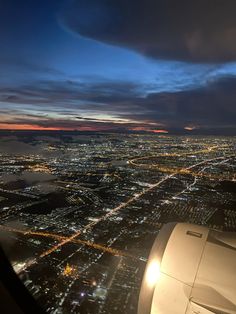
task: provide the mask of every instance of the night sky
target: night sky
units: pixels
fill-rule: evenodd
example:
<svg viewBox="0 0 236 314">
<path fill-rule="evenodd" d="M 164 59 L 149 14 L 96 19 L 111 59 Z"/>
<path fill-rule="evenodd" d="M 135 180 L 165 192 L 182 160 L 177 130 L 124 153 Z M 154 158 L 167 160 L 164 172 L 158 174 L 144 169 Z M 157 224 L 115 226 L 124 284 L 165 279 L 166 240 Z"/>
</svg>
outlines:
<svg viewBox="0 0 236 314">
<path fill-rule="evenodd" d="M 171 133 L 236 134 L 236 0 L 85 0 L 1 0 L 0 8 L 0 129 L 29 129 L 99 131 L 143 131 L 156 132 L 167 131 Z"/>
</svg>

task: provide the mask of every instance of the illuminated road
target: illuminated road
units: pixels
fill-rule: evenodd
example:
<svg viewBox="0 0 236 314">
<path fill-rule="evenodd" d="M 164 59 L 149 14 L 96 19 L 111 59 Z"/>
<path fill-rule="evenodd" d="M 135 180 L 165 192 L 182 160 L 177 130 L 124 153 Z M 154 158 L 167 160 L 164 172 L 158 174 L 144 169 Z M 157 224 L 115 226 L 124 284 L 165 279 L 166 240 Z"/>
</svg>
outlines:
<svg viewBox="0 0 236 314">
<path fill-rule="evenodd" d="M 64 241 L 68 239 L 68 237 L 59 235 L 51 233 L 34 231 L 28 230 L 22 230 L 2 225 L 0 225 L 0 229 L 9 232 L 22 234 L 26 236 L 34 236 L 45 237 L 55 239 L 59 241 Z M 130 257 L 135 258 L 133 257 L 127 253 L 110 247 L 108 247 L 98 244 L 88 241 L 78 240 L 80 239 L 69 240 L 74 243 L 85 245 L 92 248 L 115 255 L 122 256 Z"/>
<path fill-rule="evenodd" d="M 198 166 L 203 165 L 215 160 L 221 160 L 225 157 L 217 157 L 211 159 L 205 160 L 188 167 L 180 169 L 171 168 L 167 169 L 170 173 L 157 182 L 151 185 L 147 188 L 131 197 L 126 201 L 115 207 L 107 213 L 102 216 L 86 225 L 83 229 L 79 230 L 70 236 L 66 236 L 50 233 L 38 231 L 34 231 L 30 230 L 29 231 L 13 229 L 5 226 L 0 226 L 0 228 L 8 228 L 8 232 L 9 231 L 20 233 L 29 236 L 40 236 L 45 237 L 52 238 L 60 242 L 43 252 L 37 257 L 27 262 L 24 268 L 25 269 L 31 266 L 36 263 L 42 258 L 47 256 L 61 248 L 68 243 L 75 243 L 88 246 L 114 255 L 125 256 L 133 257 L 124 252 L 115 249 L 91 242 L 77 239 L 81 234 L 86 233 L 90 229 L 91 229 L 95 226 L 100 222 L 108 219 L 115 214 L 137 200 L 141 198 L 146 194 L 150 192 L 155 189 L 174 176 L 178 174 L 191 174 L 195 176 L 204 176 L 203 172 L 194 172 L 193 169 Z M 213 146 L 208 148 L 192 152 L 180 154 L 172 153 L 174 154 L 163 154 L 156 156 L 143 157 L 132 159 L 129 163 L 136 166 L 142 166 L 142 164 L 136 163 L 137 160 L 141 160 L 160 156 L 164 157 L 173 156 L 177 157 L 185 155 L 192 155 L 205 153 L 209 153 L 214 150 L 222 148 L 224 146 Z"/>
<path fill-rule="evenodd" d="M 187 152 L 179 154 L 177 153 L 172 153 L 160 154 L 153 156 L 147 156 L 134 158 L 130 160 L 129 159 L 129 164 L 133 165 L 132 166 L 144 168 L 149 170 L 154 169 L 152 170 L 157 170 L 164 173 L 171 173 L 187 175 L 191 175 L 195 177 L 206 177 L 210 179 L 219 180 L 234 180 L 234 178 L 225 177 L 221 175 L 212 174 L 208 174 L 201 172 L 195 172 L 190 169 L 192 168 L 176 168 L 159 166 L 154 164 L 143 164 L 136 161 L 147 160 L 160 157 L 179 157 L 195 155 L 200 154 L 207 154 L 215 150 L 219 150 L 224 148 L 228 146 L 224 145 L 219 146 L 215 145 L 216 146 L 208 147 L 208 148 L 192 152 Z"/>
<path fill-rule="evenodd" d="M 234 197 L 235 153 L 235 139 L 230 137 L 172 136 L 164 138 L 150 135 L 96 135 L 76 136 L 70 141 L 68 137 L 52 144 L 56 147 L 52 155 L 37 156 L 24 154 L 21 160 L 14 156 L 2 154 L 1 161 L 0 200 L 1 210 L 0 232 L 2 244 L 11 245 L 11 249 L 6 252 L 16 273 L 46 312 L 57 314 L 66 312 L 73 313 L 88 311 L 95 314 L 116 313 L 134 313 L 136 309 L 140 284 L 150 248 L 163 224 L 177 220 L 207 226 L 214 229 L 231 231 L 236 229 L 236 218 L 234 210 Z M 48 173 L 50 168 L 52 176 L 42 175 L 35 172 Z M 47 141 L 43 149 L 47 152 L 48 146 Z M 22 180 L 12 181 L 21 177 L 22 174 Z"/>
<path fill-rule="evenodd" d="M 207 154 L 214 150 L 219 149 L 226 147 L 227 147 L 227 145 L 223 145 L 219 146 L 215 145 L 210 147 L 195 151 L 178 153 L 165 153 L 154 155 L 147 156 L 134 158 L 129 161 L 129 163 L 135 165 L 139 165 L 135 163 L 135 161 L 140 160 L 152 158 L 161 157 L 179 157 L 191 155 L 203 154 Z"/>
<path fill-rule="evenodd" d="M 129 199 L 124 203 L 122 203 L 118 206 L 114 208 L 106 214 L 97 219 L 97 220 L 90 223 L 86 225 L 83 229 L 76 232 L 71 236 L 64 239 L 59 243 L 48 250 L 44 252 L 40 255 L 41 258 L 46 256 L 52 253 L 66 244 L 70 242 L 72 242 L 80 235 L 88 230 L 92 228 L 100 222 L 107 219 L 122 209 L 123 209 L 149 192 L 153 190 L 159 186 L 164 182 L 179 173 L 176 171 L 166 176 L 162 179 L 156 183 L 151 185 L 150 187 L 137 194 L 136 194 Z M 222 159 L 225 157 L 216 157 L 216 158 L 205 160 L 193 165 L 183 169 L 183 171 L 188 171 L 198 166 L 203 165 L 209 162 L 220 159 Z"/>
</svg>

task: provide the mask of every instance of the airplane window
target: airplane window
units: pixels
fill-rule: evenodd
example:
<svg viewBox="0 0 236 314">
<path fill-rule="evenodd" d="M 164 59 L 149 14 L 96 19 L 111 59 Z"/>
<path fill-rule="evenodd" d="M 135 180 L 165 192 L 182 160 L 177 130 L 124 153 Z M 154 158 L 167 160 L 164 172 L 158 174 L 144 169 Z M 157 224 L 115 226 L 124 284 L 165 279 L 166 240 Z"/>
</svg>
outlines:
<svg viewBox="0 0 236 314">
<path fill-rule="evenodd" d="M 53 0 L 49 1 L 3 0 L 0 4 L 0 261 L 0 312 L 65 314 L 70 313 L 93 314 L 129 314 L 236 313 L 235 263 L 236 233 L 236 165 L 235 159 L 236 135 L 236 75 L 235 18 L 236 2 L 232 0 L 187 1 L 139 0 Z"/>
</svg>

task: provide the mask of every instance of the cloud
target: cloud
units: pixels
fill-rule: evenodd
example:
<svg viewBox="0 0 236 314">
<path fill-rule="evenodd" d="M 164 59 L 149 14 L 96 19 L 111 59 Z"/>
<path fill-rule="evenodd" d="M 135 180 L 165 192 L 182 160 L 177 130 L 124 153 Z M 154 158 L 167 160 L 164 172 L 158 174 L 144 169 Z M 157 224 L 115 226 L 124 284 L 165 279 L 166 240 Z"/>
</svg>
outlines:
<svg viewBox="0 0 236 314">
<path fill-rule="evenodd" d="M 26 143 L 24 142 L 25 138 L 21 139 L 16 137 L 10 136 L 12 135 L 6 136 L 5 135 L 0 137 L 0 154 L 9 155 L 20 155 L 18 156 L 26 155 L 39 156 L 45 158 L 60 158 L 63 152 L 59 151 L 49 151 L 47 148 L 47 144 L 53 141 L 53 140 L 48 141 L 47 137 L 42 139 L 40 144 L 36 144 L 32 143 L 33 144 Z M 11 125 L 15 125 L 11 121 L 8 125 L 10 130 L 11 126 Z M 37 136 L 35 139 L 37 140 Z"/>
<path fill-rule="evenodd" d="M 57 76 L 64 75 L 64 73 L 58 70 L 46 65 L 34 63 L 24 59 L 18 56 L 18 58 L 10 56 L 2 55 L 0 57 L 0 64 L 2 69 L 10 71 L 17 71 L 22 72 L 23 75 L 30 73 L 30 72 L 39 74 L 48 75 L 53 75 Z"/>
<path fill-rule="evenodd" d="M 39 183 L 35 186 L 34 186 L 40 194 L 48 194 L 53 193 L 57 191 L 58 191 L 58 186 L 56 185 L 51 184 L 47 182 L 41 182 Z"/>
<path fill-rule="evenodd" d="M 30 184 L 38 182 L 47 182 L 53 180 L 57 179 L 56 178 L 54 175 L 46 173 L 40 172 L 34 172 L 26 171 L 21 174 L 20 178 Z"/>
<path fill-rule="evenodd" d="M 219 62 L 224 62 L 236 60 L 236 43 L 234 39 L 236 35 L 236 21 L 235 16 L 236 4 L 235 0 L 229 0 L 225 1 L 219 0 L 177 0 L 121 0 L 117 1 L 101 0 L 71 0 L 66 8 L 60 15 L 60 19 L 66 28 L 82 35 L 105 43 L 126 47 L 134 50 L 152 58 L 163 59 L 181 60 L 195 62 L 206 62 L 210 63 Z"/>
<path fill-rule="evenodd" d="M 20 85 L 16 87 L 4 87 L 0 88 L 0 102 L 6 103 L 30 105 L 39 105 L 48 108 L 50 104 L 55 110 L 55 105 L 63 107 L 65 111 L 73 105 L 79 105 L 81 101 L 86 102 L 91 102 L 102 101 L 112 97 L 115 100 L 121 100 L 140 95 L 144 93 L 143 87 L 141 84 L 119 81 L 109 82 L 109 81 L 93 83 L 89 83 L 66 80 L 50 81 L 45 80 L 34 82 L 31 84 Z M 38 111 L 41 108 L 38 106 Z"/>
<path fill-rule="evenodd" d="M 26 154 L 30 154 L 34 155 L 41 154 L 42 147 L 39 145 L 32 145 L 19 141 L 9 139 L 11 140 L 1 140 L 0 143 L 0 153 L 6 154 L 19 155 Z"/>
<path fill-rule="evenodd" d="M 197 126 L 201 129 L 218 128 L 230 128 L 235 130 L 236 112 L 235 102 L 236 96 L 236 77 L 226 77 L 215 81 L 210 82 L 207 86 L 197 88 L 178 92 L 152 93 L 145 97 L 138 97 L 122 102 L 117 102 L 100 105 L 96 104 L 88 106 L 88 109 L 99 110 L 117 112 L 117 116 L 120 118 L 132 119 L 138 121 L 158 123 L 168 128 L 183 128 L 189 125 L 193 128 Z"/>
<path fill-rule="evenodd" d="M 25 87 L 21 86 L 13 91 L 24 109 L 11 110 L 11 104 L 14 109 L 15 103 L 8 99 L 7 108 L 2 114 L 2 121 L 11 128 L 15 125 L 23 127 L 31 125 L 37 128 L 74 129 L 87 131 L 94 130 L 111 130 L 144 129 L 182 129 L 189 127 L 200 130 L 213 128 L 221 130 L 223 134 L 225 129 L 235 131 L 236 110 L 235 106 L 236 92 L 236 76 L 230 76 L 210 80 L 207 85 L 181 91 L 167 92 L 157 92 L 143 93 L 139 85 L 122 82 L 112 82 L 80 85 L 79 83 L 67 82 L 63 88 L 62 82 L 52 82 L 47 84 L 37 84 Z M 34 96 L 29 105 L 25 104 L 25 95 L 29 90 Z M 8 152 L 17 148 L 17 144 L 7 148 Z M 32 152 L 37 152 L 36 146 L 29 148 Z M 44 106 L 39 106 L 41 99 L 45 100 Z M 5 150 L 0 143 L 0 152 Z M 10 88 L 5 94 L 12 94 Z M 21 152 L 28 148 L 24 147 Z"/>
<path fill-rule="evenodd" d="M 19 175 L 13 174 L 5 174 L 1 176 L 1 181 L 4 183 L 15 182 L 13 181 L 23 180 L 30 184 L 41 182 L 42 183 L 54 180 L 57 178 L 55 176 L 47 173 L 39 172 L 24 171 L 24 172 Z"/>
<path fill-rule="evenodd" d="M 26 229 L 22 222 L 17 220 L 13 220 L 6 223 L 4 223 L 3 227 L 0 227 L 0 243 L 7 256 L 10 258 L 12 262 L 18 259 L 19 258 L 18 253 L 19 255 L 18 251 L 15 246 L 17 245 L 18 235 L 14 233 L 14 234 L 9 230 L 15 229 L 22 230 L 22 231 Z"/>
</svg>

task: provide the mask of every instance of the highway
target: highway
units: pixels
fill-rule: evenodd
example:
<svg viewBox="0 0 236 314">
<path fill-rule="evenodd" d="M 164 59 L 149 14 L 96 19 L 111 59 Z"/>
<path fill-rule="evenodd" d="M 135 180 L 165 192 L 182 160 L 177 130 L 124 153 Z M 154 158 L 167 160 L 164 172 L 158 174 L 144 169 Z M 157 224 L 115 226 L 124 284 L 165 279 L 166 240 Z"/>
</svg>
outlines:
<svg viewBox="0 0 236 314">
<path fill-rule="evenodd" d="M 119 205 L 111 210 L 106 214 L 102 216 L 95 221 L 91 222 L 84 227 L 83 229 L 76 232 L 71 236 L 64 239 L 59 243 L 48 250 L 42 253 L 40 256 L 42 258 L 49 255 L 66 244 L 70 242 L 72 242 L 79 236 L 83 233 L 92 228 L 100 222 L 107 219 L 118 212 L 126 207 L 130 204 L 139 199 L 146 194 L 153 190 L 172 177 L 179 173 L 179 171 L 176 171 L 166 176 L 146 189 L 139 193 L 134 195 L 125 202 Z M 188 167 L 184 169 L 183 170 L 187 171 L 193 169 L 198 166 L 206 164 L 211 161 L 224 159 L 224 157 L 215 157 L 217 158 L 209 159 L 205 160 Z"/>
<path fill-rule="evenodd" d="M 54 239 L 58 241 L 63 241 L 68 239 L 68 237 L 52 233 L 35 231 L 29 230 L 22 230 L 2 225 L 0 225 L 0 229 L 3 231 L 14 233 L 18 233 L 23 235 L 26 236 L 36 236 L 49 238 Z M 70 240 L 70 242 L 78 244 L 81 244 L 105 252 L 115 255 L 119 256 L 123 256 L 130 257 L 134 258 L 134 257 L 123 251 L 113 248 L 99 244 L 88 241 L 81 240 L 77 239 L 72 239 L 74 240 Z"/>
</svg>

